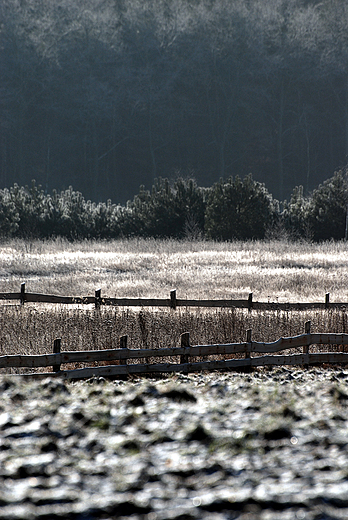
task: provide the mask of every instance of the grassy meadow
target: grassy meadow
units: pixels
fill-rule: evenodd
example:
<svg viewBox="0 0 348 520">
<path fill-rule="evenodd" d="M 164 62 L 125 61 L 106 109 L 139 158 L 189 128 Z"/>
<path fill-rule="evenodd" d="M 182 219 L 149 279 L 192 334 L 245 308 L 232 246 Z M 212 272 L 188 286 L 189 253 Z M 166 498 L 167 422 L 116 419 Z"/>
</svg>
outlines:
<svg viewBox="0 0 348 520">
<path fill-rule="evenodd" d="M 18 291 L 21 282 L 26 282 L 27 291 L 67 295 L 94 295 L 95 289 L 101 288 L 103 295 L 111 297 L 168 297 L 171 289 L 177 289 L 178 298 L 246 298 L 251 291 L 256 301 L 324 301 L 325 293 L 330 292 L 330 301 L 348 301 L 348 242 L 329 242 L 314 244 L 304 242 L 266 241 L 222 243 L 207 241 L 185 241 L 144 239 L 122 240 L 107 242 L 84 241 L 72 243 L 61 239 L 48 241 L 33 241 L 13 240 L 0 244 L 0 292 Z"/>
<path fill-rule="evenodd" d="M 287 302 L 325 301 L 325 293 L 330 292 L 330 301 L 348 302 L 348 244 L 344 242 L 315 244 L 303 242 L 277 241 L 221 243 L 202 241 L 149 240 L 139 239 L 104 242 L 85 241 L 72 243 L 59 239 L 48 241 L 11 240 L 0 243 L 0 292 L 19 292 L 21 282 L 26 282 L 26 291 L 71 296 L 93 296 L 95 290 L 101 288 L 102 296 L 168 298 L 171 289 L 177 289 L 177 298 L 246 298 L 251 291 L 254 301 Z M 181 309 L 176 310 L 103 308 L 98 312 L 91 306 L 75 306 L 26 304 L 22 307 L 17 303 L 5 301 L 1 303 L 0 326 L 0 354 L 51 353 L 53 339 L 61 337 L 63 350 L 99 349 L 117 347 L 119 335 L 128 334 L 130 348 L 148 347 L 177 346 L 182 332 L 190 331 L 192 344 L 244 341 L 247 328 L 253 328 L 253 340 L 269 341 L 303 332 L 305 321 L 311 319 L 314 332 L 348 332 L 348 320 L 346 311 L 261 312 L 232 309 Z"/>
</svg>

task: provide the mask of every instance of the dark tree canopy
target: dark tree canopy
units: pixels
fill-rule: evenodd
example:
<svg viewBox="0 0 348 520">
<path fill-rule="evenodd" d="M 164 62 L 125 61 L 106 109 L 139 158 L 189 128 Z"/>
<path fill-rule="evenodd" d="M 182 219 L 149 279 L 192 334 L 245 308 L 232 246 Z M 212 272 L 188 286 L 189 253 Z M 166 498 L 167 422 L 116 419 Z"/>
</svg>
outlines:
<svg viewBox="0 0 348 520">
<path fill-rule="evenodd" d="M 294 186 L 303 184 L 305 195 L 335 170 L 345 166 L 348 151 L 348 3 L 341 0 L 190 0 L 141 2 L 136 0 L 2 0 L 0 7 L 0 187 L 29 184 L 34 177 L 47 192 L 74 187 L 96 202 L 110 198 L 123 203 L 137 192 L 139 185 L 151 186 L 155 178 L 194 175 L 200 186 L 210 186 L 219 179 L 246 175 L 250 172 L 280 200 L 288 198 Z"/>
<path fill-rule="evenodd" d="M 85 199 L 81 192 L 70 189 L 47 193 L 33 181 L 30 187 L 15 184 L 10 188 L 0 189 L 0 237 L 45 238 L 61 236 L 70 239 L 112 239 L 120 237 L 146 237 L 186 239 L 245 240 L 276 238 L 322 240 L 348 238 L 348 170 L 340 170 L 318 187 L 308 196 L 304 196 L 302 186 L 295 187 L 289 201 L 281 205 L 268 191 L 264 184 L 254 180 L 251 174 L 242 179 L 237 176 L 226 181 L 221 180 L 209 188 L 199 187 L 193 179 L 177 178 L 174 182 L 161 178 L 155 179 L 152 190 L 146 190 L 142 185 L 138 194 L 124 206 L 110 201 L 95 203 Z"/>
</svg>

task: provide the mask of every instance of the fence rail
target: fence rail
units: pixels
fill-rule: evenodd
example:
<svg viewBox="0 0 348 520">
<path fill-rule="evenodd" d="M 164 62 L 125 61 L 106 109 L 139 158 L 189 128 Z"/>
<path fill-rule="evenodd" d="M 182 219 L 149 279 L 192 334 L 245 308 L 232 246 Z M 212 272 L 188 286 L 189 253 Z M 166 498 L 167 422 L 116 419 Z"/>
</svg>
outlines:
<svg viewBox="0 0 348 520">
<path fill-rule="evenodd" d="M 247 330 L 247 341 L 240 343 L 219 344 L 207 345 L 190 345 L 190 337 L 188 332 L 181 334 L 181 346 L 172 348 L 146 349 L 132 349 L 127 347 L 127 336 L 121 336 L 120 341 L 120 347 L 115 349 L 83 351 L 61 351 L 61 339 L 55 339 L 53 347 L 53 353 L 41 355 L 8 355 L 0 356 L 0 369 L 17 368 L 39 368 L 52 366 L 52 372 L 40 372 L 23 374 L 27 377 L 60 377 L 64 379 L 81 379 L 95 376 L 114 377 L 135 374 L 190 372 L 195 372 L 205 370 L 223 370 L 278 365 L 302 365 L 306 366 L 325 363 L 339 364 L 348 363 L 348 353 L 342 352 L 330 352 L 310 353 L 309 348 L 313 345 L 340 345 L 342 349 L 348 345 L 348 334 L 324 333 L 311 333 L 311 322 L 305 322 L 305 333 L 294 337 L 281 338 L 274 342 L 269 343 L 252 341 L 252 330 Z M 60 365 L 68 363 L 91 363 L 94 362 L 109 362 L 111 365 L 63 370 Z M 157 358 L 176 357 L 180 362 L 172 361 L 168 363 L 149 363 L 127 364 L 127 360 Z M 210 356 L 230 356 L 234 354 L 244 354 L 245 358 L 214 360 L 207 360 L 190 362 L 190 358 Z M 302 354 L 273 355 L 286 350 L 303 348 Z M 255 357 L 250 354 L 267 354 Z"/>
<path fill-rule="evenodd" d="M 199 307 L 222 308 L 244 308 L 250 310 L 283 310 L 348 309 L 348 303 L 338 302 L 330 302 L 330 293 L 325 293 L 325 301 L 321 302 L 309 302 L 305 303 L 287 302 L 259 302 L 253 301 L 253 293 L 249 294 L 248 299 L 217 299 L 213 300 L 209 299 L 177 299 L 176 290 L 170 291 L 170 297 L 166 299 L 152 298 L 114 298 L 101 296 L 101 289 L 96 290 L 94 296 L 68 296 L 50 295 L 26 292 L 25 287 L 25 283 L 22 283 L 20 292 L 12 293 L 6 292 L 0 293 L 0 300 L 19 300 L 23 306 L 26 302 L 37 303 L 68 304 L 80 304 L 93 305 L 99 309 L 102 305 L 109 306 L 134 307 L 168 307 L 174 310 L 178 307 Z"/>
</svg>

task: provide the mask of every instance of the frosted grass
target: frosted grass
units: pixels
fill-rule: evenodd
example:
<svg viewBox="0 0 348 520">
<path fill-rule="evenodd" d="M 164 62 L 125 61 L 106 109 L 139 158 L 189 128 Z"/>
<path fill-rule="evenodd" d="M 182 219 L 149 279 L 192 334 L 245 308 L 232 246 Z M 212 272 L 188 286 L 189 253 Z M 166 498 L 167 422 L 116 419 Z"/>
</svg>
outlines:
<svg viewBox="0 0 348 520">
<path fill-rule="evenodd" d="M 93 295 L 96 289 L 101 288 L 103 296 L 167 298 L 171 289 L 177 289 L 177 298 L 246 298 L 251 291 L 255 301 L 324 301 L 325 293 L 330 292 L 330 301 L 348 301 L 348 244 L 344 242 L 315 244 L 301 242 L 267 241 L 219 243 L 208 241 L 185 241 L 145 239 L 117 240 L 108 242 L 87 241 L 70 243 L 64 239 L 46 241 L 35 241 L 13 240 L 0 244 L 0 291 L 19 291 L 20 283 L 25 281 L 27 291 L 77 296 Z"/>
</svg>

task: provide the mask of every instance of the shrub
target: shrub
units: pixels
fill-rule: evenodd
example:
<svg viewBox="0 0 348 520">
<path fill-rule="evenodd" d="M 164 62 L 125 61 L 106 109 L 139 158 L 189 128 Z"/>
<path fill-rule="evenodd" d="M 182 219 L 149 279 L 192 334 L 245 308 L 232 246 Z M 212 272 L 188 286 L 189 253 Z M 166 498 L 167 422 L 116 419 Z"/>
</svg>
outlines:
<svg viewBox="0 0 348 520">
<path fill-rule="evenodd" d="M 299 238 L 312 239 L 313 234 L 309 217 L 310 215 L 311 197 L 305 197 L 303 193 L 303 186 L 296 186 L 293 191 L 289 202 L 285 201 L 284 204 L 284 208 L 281 217 L 281 221 L 286 232 L 288 232 L 290 237 L 295 238 Z"/>
<path fill-rule="evenodd" d="M 275 219 L 278 212 L 277 204 L 267 190 L 264 185 L 253 180 L 251 174 L 241 180 L 238 176 L 233 179 L 232 177 L 226 182 L 221 181 L 212 186 L 207 202 L 205 228 L 206 233 L 209 238 L 220 240 L 245 239 L 264 239 L 267 228 L 271 226 Z"/>
<path fill-rule="evenodd" d="M 42 216 L 42 233 L 45 237 L 62 236 L 71 240 L 77 239 L 94 238 L 104 239 L 109 238 L 115 238 L 120 235 L 120 230 L 118 218 L 119 206 L 113 205 L 110 200 L 106 204 L 102 202 L 98 203 L 94 203 L 85 200 L 81 193 L 70 188 L 64 191 L 58 192 L 54 189 L 52 196 L 48 195 Z"/>
<path fill-rule="evenodd" d="M 348 170 L 341 170 L 334 173 L 334 176 L 330 178 L 313 191 L 308 210 L 308 221 L 310 226 L 313 231 L 313 236 L 314 240 L 341 239 L 345 238 L 345 229 L 348 200 Z"/>
<path fill-rule="evenodd" d="M 31 186 L 20 187 L 16 183 L 9 191 L 10 197 L 9 204 L 14 206 L 17 219 L 17 224 L 15 232 L 16 236 L 27 238 L 41 237 L 41 230 L 42 216 L 44 212 L 46 197 L 40 185 L 38 187 L 33 179 Z"/>
<path fill-rule="evenodd" d="M 196 224 L 203 232 L 205 207 L 204 196 L 204 189 L 197 186 L 193 179 L 186 180 L 179 178 L 171 185 L 168 179 L 159 178 L 155 181 L 151 192 L 141 187 L 139 194 L 135 196 L 132 202 L 128 204 L 128 223 L 127 230 L 129 234 L 145 236 L 182 238 L 185 234 L 187 222 L 194 220 Z"/>
<path fill-rule="evenodd" d="M 91 235 L 95 238 L 100 239 L 106 239 L 117 238 L 121 233 L 120 218 L 124 208 L 118 205 L 112 204 L 110 199 L 105 203 L 91 204 L 90 209 L 92 216 L 92 227 L 90 230 Z"/>
<path fill-rule="evenodd" d="M 9 189 L 0 190 L 0 237 L 9 237 L 13 236 L 17 232 L 19 225 L 19 215 L 17 211 L 16 207 L 14 203 L 11 199 L 11 195 Z"/>
</svg>

